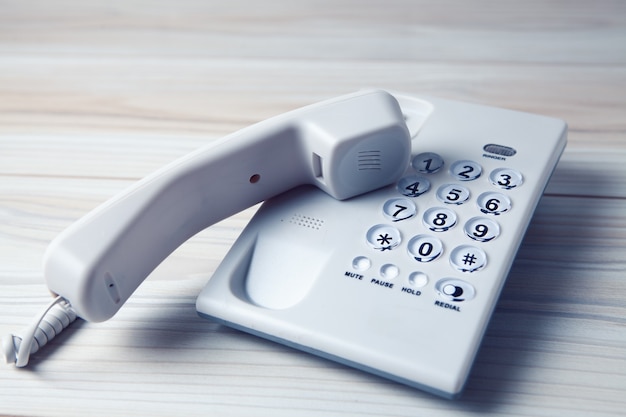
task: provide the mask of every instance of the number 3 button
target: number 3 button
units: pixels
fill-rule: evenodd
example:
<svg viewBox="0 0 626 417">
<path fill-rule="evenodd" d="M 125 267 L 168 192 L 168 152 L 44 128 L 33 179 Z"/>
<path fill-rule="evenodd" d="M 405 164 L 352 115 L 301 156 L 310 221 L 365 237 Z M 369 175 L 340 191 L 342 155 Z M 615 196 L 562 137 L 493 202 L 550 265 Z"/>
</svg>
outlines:
<svg viewBox="0 0 626 417">
<path fill-rule="evenodd" d="M 521 173 L 515 170 L 506 168 L 500 168 L 493 171 L 490 175 L 490 180 L 492 184 L 500 188 L 505 189 L 511 189 L 520 186 L 523 182 L 523 178 Z"/>
</svg>

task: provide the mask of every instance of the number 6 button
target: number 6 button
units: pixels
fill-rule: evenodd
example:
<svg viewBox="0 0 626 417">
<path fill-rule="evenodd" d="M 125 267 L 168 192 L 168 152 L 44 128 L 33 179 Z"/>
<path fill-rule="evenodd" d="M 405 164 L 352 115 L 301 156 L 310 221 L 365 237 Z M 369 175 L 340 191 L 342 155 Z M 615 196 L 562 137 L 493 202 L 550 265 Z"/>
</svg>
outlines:
<svg viewBox="0 0 626 417">
<path fill-rule="evenodd" d="M 487 192 L 482 194 L 478 197 L 477 202 L 479 208 L 482 212 L 487 214 L 498 215 L 503 213 L 507 211 L 511 208 L 511 200 L 506 196 L 500 193 L 492 192 Z"/>
</svg>

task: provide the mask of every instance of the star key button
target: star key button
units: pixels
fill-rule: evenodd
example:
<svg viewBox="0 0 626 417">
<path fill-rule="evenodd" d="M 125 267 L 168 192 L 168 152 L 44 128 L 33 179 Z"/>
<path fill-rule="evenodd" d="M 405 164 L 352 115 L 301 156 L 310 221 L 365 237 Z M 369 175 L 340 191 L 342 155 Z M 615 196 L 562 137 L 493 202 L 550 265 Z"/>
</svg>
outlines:
<svg viewBox="0 0 626 417">
<path fill-rule="evenodd" d="M 390 250 L 398 246 L 401 241 L 401 235 L 398 229 L 387 225 L 376 225 L 369 229 L 366 235 L 367 243 L 373 248 L 381 251 Z"/>
</svg>

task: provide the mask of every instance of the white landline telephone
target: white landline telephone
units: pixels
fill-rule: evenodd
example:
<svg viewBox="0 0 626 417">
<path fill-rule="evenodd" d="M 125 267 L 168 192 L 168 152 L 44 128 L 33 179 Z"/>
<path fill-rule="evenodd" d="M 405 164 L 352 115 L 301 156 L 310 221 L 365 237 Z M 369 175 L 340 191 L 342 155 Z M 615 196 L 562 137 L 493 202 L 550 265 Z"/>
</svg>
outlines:
<svg viewBox="0 0 626 417">
<path fill-rule="evenodd" d="M 501 289 L 530 219 L 566 143 L 566 124 L 557 119 L 477 105 L 377 91 L 365 91 L 322 102 L 269 119 L 228 136 L 164 167 L 85 216 L 56 238 L 45 253 L 44 272 L 49 289 L 58 296 L 27 330 L 2 340 L 6 360 L 25 367 L 30 356 L 77 317 L 96 322 L 111 318 L 157 265 L 190 237 L 214 223 L 266 199 L 197 299 L 197 310 L 201 316 L 449 398 L 460 394 Z"/>
</svg>

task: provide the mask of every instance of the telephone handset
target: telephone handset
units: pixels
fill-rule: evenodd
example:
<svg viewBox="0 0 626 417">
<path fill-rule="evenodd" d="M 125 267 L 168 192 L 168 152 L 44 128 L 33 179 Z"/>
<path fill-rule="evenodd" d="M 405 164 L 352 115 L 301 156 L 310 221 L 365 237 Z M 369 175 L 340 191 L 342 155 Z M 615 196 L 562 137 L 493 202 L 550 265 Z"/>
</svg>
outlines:
<svg viewBox="0 0 626 417">
<path fill-rule="evenodd" d="M 377 91 L 349 95 L 301 109 L 260 123 L 226 137 L 217 143 L 209 145 L 167 166 L 133 186 L 77 222 L 53 241 L 45 255 L 44 272 L 50 290 L 68 300 L 79 317 L 98 323 L 113 316 L 149 273 L 174 250 L 194 234 L 221 220 L 268 198 L 303 184 L 313 184 L 337 199 L 345 199 L 389 184 L 400 176 L 409 162 L 410 138 L 400 109 L 394 97 L 385 92 Z"/>
</svg>

